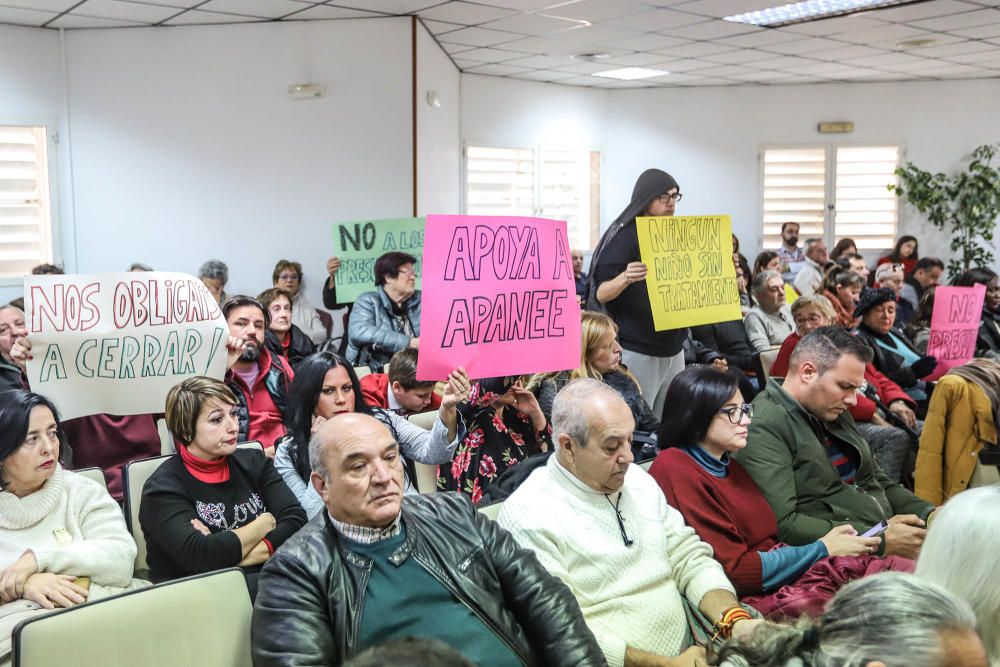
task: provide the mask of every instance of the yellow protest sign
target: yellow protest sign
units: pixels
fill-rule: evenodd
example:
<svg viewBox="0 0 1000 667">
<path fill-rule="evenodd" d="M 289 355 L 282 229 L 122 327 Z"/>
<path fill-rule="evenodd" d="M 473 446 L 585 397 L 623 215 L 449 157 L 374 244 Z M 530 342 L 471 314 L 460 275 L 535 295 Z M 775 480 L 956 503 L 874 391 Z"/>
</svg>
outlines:
<svg viewBox="0 0 1000 667">
<path fill-rule="evenodd" d="M 785 282 L 785 293 L 786 303 L 790 305 L 796 301 L 800 296 L 798 292 L 789 284 Z"/>
<path fill-rule="evenodd" d="M 734 265 L 732 259 L 731 218 L 727 215 L 709 216 L 637 217 L 636 222 L 640 255 L 648 270 L 646 279 L 655 330 L 660 331 L 738 319 L 742 318 Z"/>
</svg>

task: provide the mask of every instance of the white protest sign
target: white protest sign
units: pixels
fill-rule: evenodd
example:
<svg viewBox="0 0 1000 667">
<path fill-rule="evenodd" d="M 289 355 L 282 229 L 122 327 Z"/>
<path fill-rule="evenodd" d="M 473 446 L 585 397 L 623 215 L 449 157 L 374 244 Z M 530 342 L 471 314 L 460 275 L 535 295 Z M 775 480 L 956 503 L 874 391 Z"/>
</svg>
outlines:
<svg viewBox="0 0 1000 667">
<path fill-rule="evenodd" d="M 125 415 L 163 412 L 168 391 L 185 378 L 201 375 L 222 379 L 226 370 L 228 328 L 219 306 L 201 281 L 183 273 L 157 272 L 25 276 L 25 312 L 32 357 L 26 368 L 31 389 L 51 399 L 65 419 L 101 413 Z"/>
</svg>

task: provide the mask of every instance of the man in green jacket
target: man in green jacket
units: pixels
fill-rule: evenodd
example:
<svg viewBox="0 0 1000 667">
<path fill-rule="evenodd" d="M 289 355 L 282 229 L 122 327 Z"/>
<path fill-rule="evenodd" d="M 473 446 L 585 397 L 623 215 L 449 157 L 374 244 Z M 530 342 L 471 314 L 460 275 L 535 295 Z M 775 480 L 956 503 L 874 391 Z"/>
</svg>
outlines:
<svg viewBox="0 0 1000 667">
<path fill-rule="evenodd" d="M 779 539 L 791 545 L 803 545 L 815 541 L 837 525 L 850 524 L 861 534 L 885 519 L 889 524 L 877 553 L 916 559 L 926 533 L 925 522 L 935 508 L 888 478 L 875 463 L 870 448 L 858 432 L 847 407 L 856 404 L 856 393 L 864 382 L 865 364 L 871 362 L 871 350 L 841 327 L 823 327 L 802 338 L 791 355 L 787 376 L 782 387 L 773 381 L 753 400 L 754 416 L 749 429 L 748 446 L 736 456 L 764 494 L 777 516 Z"/>
</svg>

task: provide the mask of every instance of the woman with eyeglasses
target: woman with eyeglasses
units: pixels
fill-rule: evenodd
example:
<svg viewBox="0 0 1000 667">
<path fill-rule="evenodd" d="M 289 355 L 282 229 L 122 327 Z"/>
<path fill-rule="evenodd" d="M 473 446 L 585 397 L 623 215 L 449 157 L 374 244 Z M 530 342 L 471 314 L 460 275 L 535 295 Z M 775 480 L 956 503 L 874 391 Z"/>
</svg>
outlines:
<svg viewBox="0 0 1000 667">
<path fill-rule="evenodd" d="M 355 366 L 369 366 L 373 372 L 382 372 L 383 368 L 395 353 L 408 347 L 418 349 L 420 332 L 421 293 L 416 287 L 417 272 L 416 268 L 417 258 L 406 253 L 394 251 L 384 254 L 377 259 L 374 266 L 375 290 L 361 294 L 357 299 L 351 312 L 347 333 L 348 339 L 346 358 Z"/>
<path fill-rule="evenodd" d="M 766 498 L 732 454 L 746 447 L 753 406 L 743 401 L 737 376 L 708 367 L 690 367 L 676 377 L 667 394 L 667 404 L 686 407 L 666 413 L 658 435 L 660 447 L 667 447 L 654 462 L 649 471 L 663 491 L 669 504 L 679 510 L 686 521 L 712 549 L 743 601 L 769 617 L 818 615 L 826 602 L 844 584 L 863 575 L 889 569 L 912 570 L 912 561 L 890 557 L 881 559 L 872 556 L 881 541 L 879 537 L 863 537 L 850 525 L 837 526 L 817 541 L 803 546 L 790 546 L 777 542 L 777 520 Z"/>
<path fill-rule="evenodd" d="M 281 289 L 291 295 L 292 307 L 292 317 L 291 322 L 300 329 L 316 345 L 322 345 L 329 335 L 314 305 L 310 303 L 301 290 L 303 277 L 302 265 L 298 262 L 281 259 L 276 264 L 272 274 L 273 287 Z"/>
<path fill-rule="evenodd" d="M 686 328 L 658 331 L 654 327 L 648 291 L 645 282 L 648 267 L 641 261 L 635 217 L 648 216 L 674 216 L 676 204 L 683 198 L 678 183 L 671 175 L 658 169 L 648 169 L 640 175 L 633 190 L 631 202 L 605 232 L 594 251 L 591 262 L 588 310 L 605 311 L 618 324 L 623 363 L 630 368 L 655 414 L 662 412 L 666 391 L 673 377 L 685 368 L 683 347 L 687 336 Z"/>
</svg>

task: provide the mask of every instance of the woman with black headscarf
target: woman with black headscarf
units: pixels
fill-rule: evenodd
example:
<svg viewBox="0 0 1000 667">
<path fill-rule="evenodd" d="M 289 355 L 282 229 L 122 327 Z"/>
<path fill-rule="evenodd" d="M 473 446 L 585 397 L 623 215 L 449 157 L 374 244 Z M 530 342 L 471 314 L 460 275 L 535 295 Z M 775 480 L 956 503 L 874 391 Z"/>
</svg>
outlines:
<svg viewBox="0 0 1000 667">
<path fill-rule="evenodd" d="M 635 220 L 637 216 L 673 216 L 677 202 L 682 196 L 675 178 L 662 170 L 650 169 L 642 173 L 635 184 L 630 204 L 605 232 L 594 251 L 591 264 L 589 309 L 605 309 L 619 327 L 619 340 L 623 349 L 622 360 L 636 377 L 646 399 L 655 414 L 661 414 L 667 389 L 673 377 L 684 369 L 683 345 L 688 329 L 655 331 L 645 279 L 648 267 L 641 262 Z"/>
</svg>

